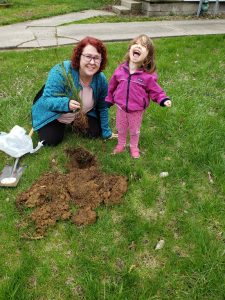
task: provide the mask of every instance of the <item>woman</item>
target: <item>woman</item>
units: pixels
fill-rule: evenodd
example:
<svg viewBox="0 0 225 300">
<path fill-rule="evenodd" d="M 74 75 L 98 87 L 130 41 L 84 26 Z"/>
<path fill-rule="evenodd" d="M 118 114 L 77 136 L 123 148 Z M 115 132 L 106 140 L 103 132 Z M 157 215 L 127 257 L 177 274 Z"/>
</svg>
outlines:
<svg viewBox="0 0 225 300">
<path fill-rule="evenodd" d="M 105 98 L 107 95 L 108 84 L 104 74 L 102 72 L 107 64 L 107 53 L 106 48 L 100 40 L 92 37 L 86 37 L 77 44 L 73 51 L 71 61 L 66 61 L 53 67 L 50 72 L 44 88 L 38 96 L 32 107 L 32 117 L 33 129 L 38 132 L 40 140 L 49 145 L 56 145 L 63 140 L 66 124 L 75 123 L 74 121 L 80 108 L 87 118 L 87 124 L 86 135 L 92 137 L 97 137 L 101 136 L 105 139 L 109 138 L 113 135 L 109 126 L 108 109 L 105 102 Z M 74 98 L 73 89 L 79 92 L 80 97 Z M 78 98 L 82 99 L 80 103 Z"/>
</svg>

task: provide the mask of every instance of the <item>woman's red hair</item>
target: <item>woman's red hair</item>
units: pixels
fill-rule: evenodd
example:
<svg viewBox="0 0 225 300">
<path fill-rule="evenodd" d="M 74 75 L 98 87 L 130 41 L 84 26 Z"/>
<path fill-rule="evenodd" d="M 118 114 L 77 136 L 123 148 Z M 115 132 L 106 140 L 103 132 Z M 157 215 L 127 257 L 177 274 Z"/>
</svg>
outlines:
<svg viewBox="0 0 225 300">
<path fill-rule="evenodd" d="M 103 42 L 95 38 L 91 37 L 86 37 L 80 41 L 75 47 L 73 50 L 71 61 L 72 67 L 77 70 L 79 70 L 80 66 L 80 62 L 81 54 L 83 53 L 83 49 L 88 45 L 91 45 L 96 48 L 97 52 L 102 55 L 101 56 L 102 60 L 101 61 L 100 67 L 97 73 L 98 73 L 105 69 L 107 62 L 107 50 Z"/>
</svg>

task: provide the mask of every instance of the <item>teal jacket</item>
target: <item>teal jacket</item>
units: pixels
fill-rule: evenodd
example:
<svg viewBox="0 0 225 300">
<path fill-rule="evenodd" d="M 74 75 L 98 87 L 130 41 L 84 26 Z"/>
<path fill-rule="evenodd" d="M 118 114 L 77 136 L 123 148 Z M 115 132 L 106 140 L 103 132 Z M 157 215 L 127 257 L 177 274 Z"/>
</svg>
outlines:
<svg viewBox="0 0 225 300">
<path fill-rule="evenodd" d="M 41 128 L 52 121 L 59 118 L 61 114 L 70 112 L 69 106 L 69 102 L 72 95 L 69 82 L 68 77 L 72 80 L 77 90 L 83 89 L 79 81 L 79 72 L 71 67 L 71 61 L 65 61 L 62 63 L 54 66 L 49 73 L 42 96 L 32 105 L 32 126 L 35 131 Z M 108 109 L 105 100 L 106 95 L 107 97 L 108 85 L 105 75 L 101 72 L 94 75 L 90 85 L 93 90 L 94 104 L 94 108 L 86 114 L 96 118 L 100 118 L 100 122 L 102 131 L 102 138 L 109 138 L 112 134 L 109 124 Z"/>
</svg>

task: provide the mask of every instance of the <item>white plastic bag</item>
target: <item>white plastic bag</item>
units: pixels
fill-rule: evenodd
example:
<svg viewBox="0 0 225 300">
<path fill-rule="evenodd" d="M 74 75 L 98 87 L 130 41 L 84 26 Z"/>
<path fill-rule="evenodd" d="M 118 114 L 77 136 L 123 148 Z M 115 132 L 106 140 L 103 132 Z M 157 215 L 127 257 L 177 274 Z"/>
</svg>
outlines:
<svg viewBox="0 0 225 300">
<path fill-rule="evenodd" d="M 43 145 L 40 141 L 35 149 L 34 150 L 32 140 L 30 136 L 26 134 L 26 133 L 25 129 L 17 125 L 15 125 L 8 134 L 4 132 L 1 132 L 0 137 L 0 150 L 4 151 L 7 154 L 15 158 L 18 158 L 22 156 L 27 153 L 33 153 L 40 149 Z"/>
</svg>

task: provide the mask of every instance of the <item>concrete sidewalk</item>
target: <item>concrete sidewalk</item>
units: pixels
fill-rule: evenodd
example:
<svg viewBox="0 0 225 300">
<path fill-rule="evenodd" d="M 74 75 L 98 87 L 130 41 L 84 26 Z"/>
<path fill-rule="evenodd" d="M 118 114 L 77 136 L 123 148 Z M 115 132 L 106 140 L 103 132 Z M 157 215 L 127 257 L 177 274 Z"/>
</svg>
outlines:
<svg viewBox="0 0 225 300">
<path fill-rule="evenodd" d="M 225 34 L 225 19 L 197 20 L 169 21 L 134 22 L 130 23 L 110 23 L 88 24 L 77 24 L 61 26 L 60 25 L 72 22 L 72 21 L 84 19 L 95 16 L 106 15 L 115 15 L 107 11 L 89 10 L 81 12 L 74 13 L 38 20 L 21 23 L 0 27 L 0 50 L 13 49 L 40 48 L 51 47 L 59 45 L 65 45 L 77 43 L 78 41 L 86 36 L 93 36 L 104 41 L 120 41 L 129 40 L 140 34 L 146 34 L 153 38 L 160 37 L 168 37 L 194 35 Z"/>
</svg>

